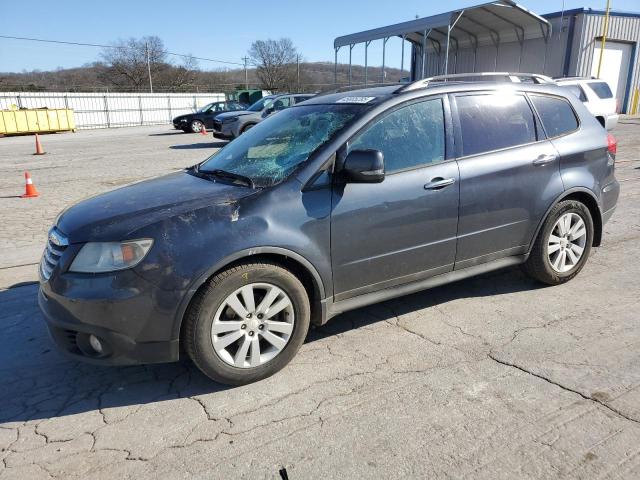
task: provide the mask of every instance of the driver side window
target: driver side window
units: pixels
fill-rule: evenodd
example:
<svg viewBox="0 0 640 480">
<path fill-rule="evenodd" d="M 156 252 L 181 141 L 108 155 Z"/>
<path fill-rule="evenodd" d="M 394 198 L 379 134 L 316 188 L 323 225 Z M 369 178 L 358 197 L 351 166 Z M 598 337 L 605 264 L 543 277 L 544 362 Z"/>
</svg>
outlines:
<svg viewBox="0 0 640 480">
<path fill-rule="evenodd" d="M 385 170 L 388 174 L 398 171 L 428 165 L 432 163 L 443 161 L 445 157 L 445 135 L 443 106 L 441 99 L 433 99 L 398 108 L 377 120 L 350 143 L 349 150 L 374 149 L 384 153 Z"/>
</svg>

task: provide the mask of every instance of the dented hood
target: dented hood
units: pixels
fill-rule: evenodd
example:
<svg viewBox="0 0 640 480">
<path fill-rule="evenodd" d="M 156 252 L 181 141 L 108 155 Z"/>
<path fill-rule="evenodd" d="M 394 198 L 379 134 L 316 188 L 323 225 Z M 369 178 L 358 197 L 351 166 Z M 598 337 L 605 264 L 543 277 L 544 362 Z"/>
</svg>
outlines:
<svg viewBox="0 0 640 480">
<path fill-rule="evenodd" d="M 152 224 L 208 207 L 218 211 L 221 216 L 233 211 L 235 202 L 241 198 L 254 194 L 257 190 L 203 179 L 182 171 L 131 185 L 87 199 L 69 208 L 60 215 L 56 227 L 69 238 L 70 243 L 93 241 L 116 241 L 126 239 L 134 232 Z"/>
</svg>

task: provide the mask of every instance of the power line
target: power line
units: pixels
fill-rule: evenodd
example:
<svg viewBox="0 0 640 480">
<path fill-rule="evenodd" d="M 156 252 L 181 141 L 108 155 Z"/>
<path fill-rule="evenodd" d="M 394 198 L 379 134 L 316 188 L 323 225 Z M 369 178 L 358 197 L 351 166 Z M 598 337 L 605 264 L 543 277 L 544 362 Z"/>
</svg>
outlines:
<svg viewBox="0 0 640 480">
<path fill-rule="evenodd" d="M 47 43 L 72 45 L 77 46 L 87 46 L 101 48 L 130 49 L 133 47 L 100 44 L 77 42 L 54 40 L 25 37 L 10 36 L 6 35 L 0 35 L 0 38 Z M 243 66 L 244 64 L 241 63 L 209 58 L 177 53 L 168 51 L 163 51 L 164 54 L 185 58 L 190 58 L 203 61 L 233 65 Z"/>
</svg>

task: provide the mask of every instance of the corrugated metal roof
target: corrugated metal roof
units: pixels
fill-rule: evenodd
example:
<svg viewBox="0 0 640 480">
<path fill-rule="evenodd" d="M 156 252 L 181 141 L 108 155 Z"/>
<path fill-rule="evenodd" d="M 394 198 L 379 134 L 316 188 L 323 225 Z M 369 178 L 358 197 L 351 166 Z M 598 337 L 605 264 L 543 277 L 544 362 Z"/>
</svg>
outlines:
<svg viewBox="0 0 640 480">
<path fill-rule="evenodd" d="M 449 25 L 455 25 L 452 30 L 457 38 L 465 37 L 476 43 L 486 38 L 499 40 L 502 36 L 526 38 L 535 38 L 547 36 L 551 33 L 551 26 L 548 21 L 511 0 L 499 0 L 462 9 L 427 17 L 338 37 L 334 41 L 334 48 L 397 36 L 404 36 L 410 41 L 418 43 L 426 31 L 431 31 L 430 35 L 445 36 Z"/>
</svg>

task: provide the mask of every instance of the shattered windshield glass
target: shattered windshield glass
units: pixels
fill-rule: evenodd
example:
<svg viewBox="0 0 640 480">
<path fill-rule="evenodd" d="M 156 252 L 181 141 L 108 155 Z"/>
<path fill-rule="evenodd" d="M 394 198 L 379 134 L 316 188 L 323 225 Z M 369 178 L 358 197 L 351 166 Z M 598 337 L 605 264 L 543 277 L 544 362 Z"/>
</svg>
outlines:
<svg viewBox="0 0 640 480">
<path fill-rule="evenodd" d="M 278 183 L 288 176 L 318 148 L 325 143 L 339 130 L 355 117 L 365 107 L 358 105 L 310 105 L 286 109 L 260 123 L 226 146 L 200 165 L 199 171 L 204 173 L 221 170 L 248 177 L 257 186 L 268 186 Z"/>
</svg>

